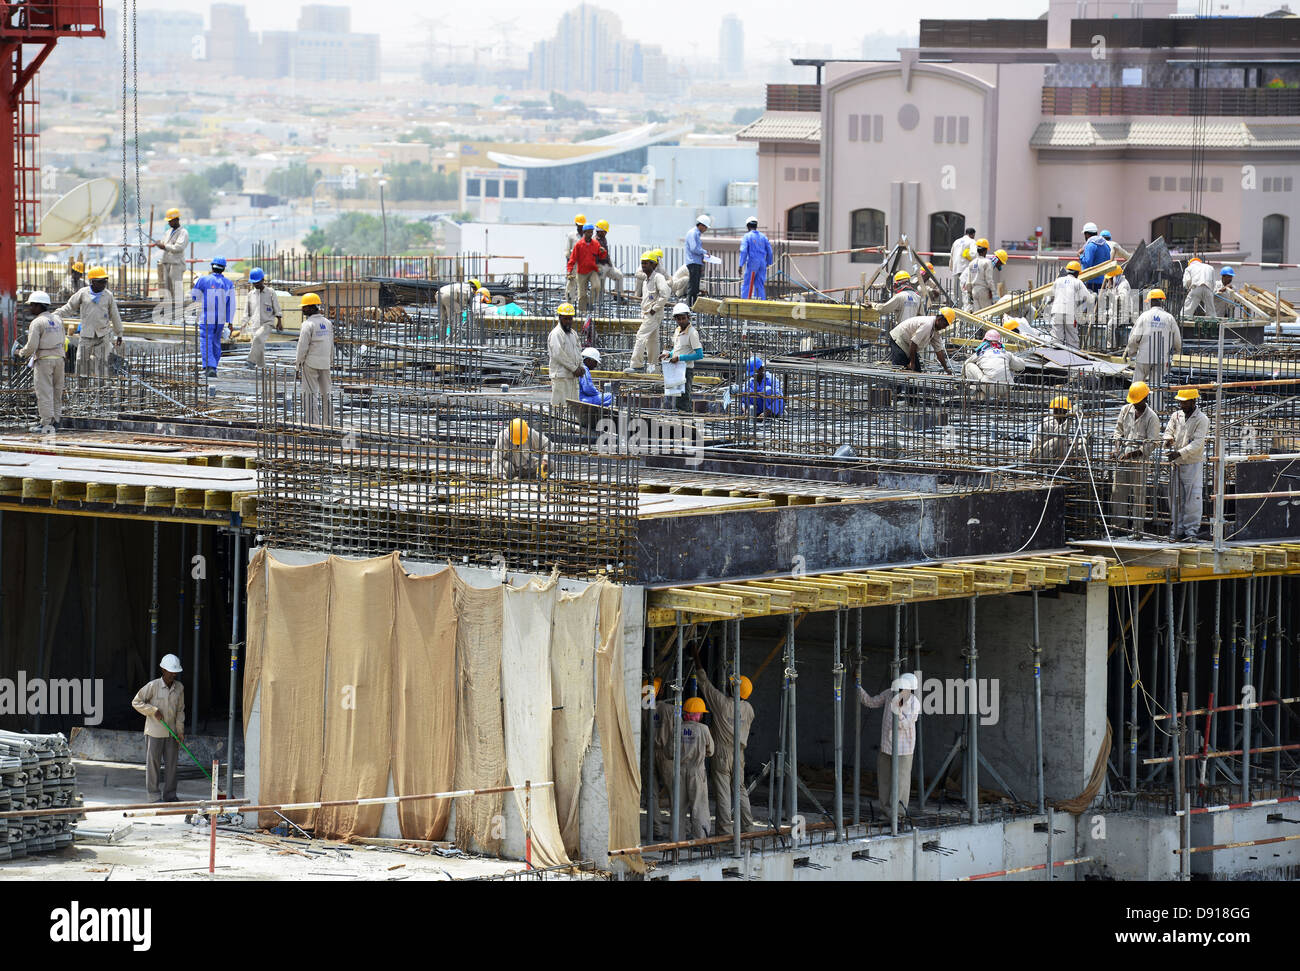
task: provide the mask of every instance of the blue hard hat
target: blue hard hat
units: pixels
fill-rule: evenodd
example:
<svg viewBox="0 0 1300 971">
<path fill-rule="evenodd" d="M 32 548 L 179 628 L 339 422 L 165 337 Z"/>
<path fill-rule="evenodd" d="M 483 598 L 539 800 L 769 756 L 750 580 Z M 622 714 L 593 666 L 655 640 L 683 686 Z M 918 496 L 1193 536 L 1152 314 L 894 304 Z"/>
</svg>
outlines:
<svg viewBox="0 0 1300 971">
<path fill-rule="evenodd" d="M 1235 272 L 1232 267 L 1226 266 L 1221 269 L 1221 275 L 1226 276 L 1233 277 L 1235 276 Z"/>
<path fill-rule="evenodd" d="M 747 364 L 747 375 L 751 377 L 760 369 L 764 367 L 764 361 L 758 357 L 752 357 Z"/>
<path fill-rule="evenodd" d="M 211 264 L 214 269 L 220 268 L 221 269 L 225 269 L 227 265 L 225 258 L 219 256 L 212 259 Z"/>
<path fill-rule="evenodd" d="M 261 282 L 264 278 L 264 271 L 260 268 L 254 268 L 249 275 L 249 281 L 253 283 Z"/>
<path fill-rule="evenodd" d="M 1103 229 L 1100 234 L 1103 238 L 1110 239 L 1111 237 L 1111 232 L 1107 229 Z"/>
</svg>

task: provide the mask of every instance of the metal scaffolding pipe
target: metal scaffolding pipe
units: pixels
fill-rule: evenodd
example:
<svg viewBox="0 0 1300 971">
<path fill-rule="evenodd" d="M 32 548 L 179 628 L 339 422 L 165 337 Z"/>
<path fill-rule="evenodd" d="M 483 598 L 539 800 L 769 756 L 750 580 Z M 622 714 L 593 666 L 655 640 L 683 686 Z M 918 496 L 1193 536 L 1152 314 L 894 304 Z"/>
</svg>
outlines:
<svg viewBox="0 0 1300 971">
<path fill-rule="evenodd" d="M 681 839 L 681 820 L 680 816 L 681 796 L 681 766 L 683 662 L 683 633 L 682 614 L 679 609 L 676 613 L 676 655 L 674 688 L 675 692 L 673 756 L 673 775 L 671 801 L 671 835 L 674 842 Z"/>
<path fill-rule="evenodd" d="M 787 655 L 788 659 L 787 678 L 789 685 L 789 721 L 787 738 L 789 746 L 787 765 L 790 806 L 790 821 L 792 826 L 797 822 L 798 780 L 797 709 L 797 683 L 796 650 L 794 636 L 795 627 L 793 611 L 787 618 Z"/>
<path fill-rule="evenodd" d="M 917 772 L 917 788 L 919 811 L 924 812 L 925 775 L 924 766 L 923 739 L 923 719 L 918 718 L 914 724 L 915 738 L 914 764 Z M 918 673 L 922 672 L 921 657 L 922 644 L 919 633 L 919 605 L 913 603 L 913 622 L 912 627 L 914 658 L 914 671 Z"/>
<path fill-rule="evenodd" d="M 1176 687 L 1177 672 L 1175 624 L 1177 619 L 1175 611 L 1173 585 L 1171 577 L 1167 574 L 1165 583 L 1166 593 L 1166 607 L 1168 619 L 1167 630 L 1168 674 L 1169 710 L 1173 712 L 1178 710 Z M 1173 768 L 1171 772 L 1173 783 L 1175 807 L 1182 804 L 1183 779 L 1180 756 L 1180 740 L 1181 720 L 1175 719 L 1170 735 L 1170 739 L 1173 759 Z"/>
<path fill-rule="evenodd" d="M 186 613 L 185 608 L 185 600 L 186 582 L 190 572 L 190 562 L 186 554 L 186 540 L 187 532 L 183 523 L 179 529 L 180 559 L 179 563 L 177 595 L 177 619 L 176 628 L 177 638 L 176 655 L 179 659 L 184 654 L 185 634 L 183 620 Z"/>
<path fill-rule="evenodd" d="M 90 618 L 88 636 L 89 670 L 91 680 L 95 678 L 97 667 L 97 609 L 99 584 L 98 573 L 99 526 L 100 520 L 96 518 L 91 522 L 92 530 L 91 579 L 90 586 Z"/>
<path fill-rule="evenodd" d="M 897 704 L 898 690 L 894 687 L 900 675 L 901 622 L 902 616 L 902 604 L 894 606 L 894 633 L 893 656 L 890 668 L 890 677 L 892 693 L 890 706 L 892 727 L 891 732 L 891 757 L 890 762 L 891 780 L 888 795 L 890 802 L 889 817 L 892 836 L 898 834 L 899 768 L 898 762 L 899 732 L 899 713 Z"/>
<path fill-rule="evenodd" d="M 47 513 L 43 518 L 43 535 L 40 607 L 38 627 L 37 674 L 39 678 L 46 678 L 45 661 L 47 629 L 48 587 L 48 564 L 50 517 Z M 34 727 L 35 733 L 40 733 L 42 717 L 41 710 L 35 713 Z"/>
<path fill-rule="evenodd" d="M 645 734 L 646 769 L 645 777 L 648 781 L 647 788 L 647 809 L 648 831 L 644 837 L 647 842 L 653 840 L 658 822 L 658 783 L 655 770 L 655 723 L 658 712 L 658 692 L 654 690 L 655 628 L 648 628 L 649 663 L 645 666 L 649 674 L 649 683 L 651 694 L 651 702 L 648 717 L 644 719 L 647 726 Z"/>
<path fill-rule="evenodd" d="M 1197 633 L 1199 624 L 1198 607 L 1199 594 L 1195 583 L 1188 585 L 1185 595 L 1185 602 L 1189 622 L 1187 627 L 1188 645 L 1188 689 L 1186 693 L 1189 698 L 1194 699 L 1197 685 L 1196 670 L 1196 659 L 1198 643 Z M 1185 787 L 1189 790 L 1195 786 L 1195 763 L 1189 763 Z M 1196 745 L 1194 717 L 1189 731 L 1186 736 L 1189 751 Z"/>
<path fill-rule="evenodd" d="M 741 835 L 743 827 L 741 813 L 741 791 L 744 784 L 742 764 L 742 749 L 740 737 L 740 720 L 741 634 L 741 620 L 737 618 L 734 622 L 733 633 L 732 681 L 732 712 L 733 756 L 731 777 L 732 791 L 733 852 L 736 857 L 741 856 Z"/>
<path fill-rule="evenodd" d="M 226 790 L 227 794 L 233 795 L 234 737 L 237 693 L 237 673 L 239 665 L 239 628 L 241 535 L 235 530 L 232 577 L 231 582 L 231 622 L 232 630 L 230 646 L 230 669 L 227 744 L 226 756 L 227 760 Z"/>
<path fill-rule="evenodd" d="M 969 604 L 969 651 L 970 673 L 968 708 L 970 775 L 970 822 L 976 825 L 979 821 L 978 768 L 978 728 L 977 663 L 978 655 L 976 637 L 976 596 L 971 596 Z"/>
<path fill-rule="evenodd" d="M 1283 578 L 1279 576 L 1276 582 L 1275 642 L 1277 659 L 1274 672 L 1274 698 L 1280 700 L 1282 693 L 1282 660 L 1284 656 L 1281 624 L 1282 612 L 1282 584 Z M 1275 706 L 1273 740 L 1275 745 L 1282 745 L 1282 705 Z M 1274 785 L 1280 785 L 1282 779 L 1281 766 L 1281 751 L 1274 753 L 1273 768 Z"/>
<path fill-rule="evenodd" d="M 1253 596 L 1254 586 L 1253 579 L 1247 579 L 1245 601 L 1245 639 L 1243 647 L 1244 662 L 1242 688 L 1253 690 L 1252 671 L 1254 633 L 1253 628 Z M 1250 801 L 1250 756 L 1248 751 L 1243 751 L 1242 762 L 1242 781 L 1243 801 Z M 1251 746 L 1252 724 L 1252 710 L 1248 708 L 1243 711 L 1242 750 L 1248 750 Z"/>
<path fill-rule="evenodd" d="M 1138 742 L 1138 706 L 1137 687 L 1139 679 L 1139 626 L 1141 603 L 1136 601 L 1133 606 L 1131 651 L 1125 653 L 1131 659 L 1129 677 L 1130 681 L 1129 728 L 1130 737 L 1129 752 L 1129 787 L 1135 798 L 1137 790 Z M 1137 600 L 1134 588 L 1130 588 L 1130 598 L 1132 602 Z"/>
<path fill-rule="evenodd" d="M 1213 708 L 1215 697 L 1218 691 L 1220 671 L 1220 655 L 1222 643 L 1221 619 L 1222 597 L 1222 580 L 1215 580 L 1213 641 L 1212 646 L 1212 673 L 1207 708 Z M 1217 727 L 1219 719 L 1215 713 L 1209 712 L 1207 716 L 1207 737 L 1202 749 L 1207 750 L 1217 744 Z M 1206 783 L 1207 763 L 1202 762 L 1200 784 L 1202 788 Z M 1217 764 L 1212 768 L 1217 779 Z"/>
<path fill-rule="evenodd" d="M 194 735 L 198 733 L 200 710 L 199 690 L 200 686 L 200 655 L 202 604 L 202 577 L 206 577 L 206 563 L 203 556 L 202 526 L 196 526 L 196 557 L 198 557 L 197 569 L 193 570 L 195 587 L 193 621 L 193 670 L 190 678 L 192 687 L 192 726 Z"/>
<path fill-rule="evenodd" d="M 160 524 L 156 521 L 153 525 L 152 560 L 152 592 L 150 612 L 150 675 L 157 670 L 159 661 L 157 643 L 159 610 L 158 591 L 159 533 Z"/>
<path fill-rule="evenodd" d="M 858 826 L 861 822 L 860 800 L 861 796 L 861 736 L 862 706 L 855 690 L 854 709 L 854 770 L 853 793 L 853 823 Z M 863 608 L 856 608 L 857 624 L 855 655 L 855 688 L 861 684 L 862 662 Z"/>
<path fill-rule="evenodd" d="M 1041 656 L 1040 633 L 1039 591 L 1034 589 L 1032 596 L 1033 625 L 1033 642 L 1032 646 L 1035 698 L 1035 741 L 1037 796 L 1037 811 L 1041 814 L 1044 810 L 1044 768 L 1042 724 L 1043 720 L 1041 682 Z"/>
<path fill-rule="evenodd" d="M 841 660 L 841 641 L 843 610 L 836 608 L 835 615 L 832 674 L 833 678 L 834 727 L 834 768 L 835 788 L 834 809 L 836 840 L 841 841 L 845 838 L 843 804 L 843 680 L 844 670 Z"/>
</svg>

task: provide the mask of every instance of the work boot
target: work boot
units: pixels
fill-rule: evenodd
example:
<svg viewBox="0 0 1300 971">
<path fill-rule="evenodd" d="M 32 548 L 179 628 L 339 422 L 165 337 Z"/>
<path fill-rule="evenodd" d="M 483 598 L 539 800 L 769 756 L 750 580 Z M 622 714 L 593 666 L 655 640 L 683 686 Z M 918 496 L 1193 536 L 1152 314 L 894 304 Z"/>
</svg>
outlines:
<svg viewBox="0 0 1300 971">
<path fill-rule="evenodd" d="M 27 431 L 35 433 L 40 433 L 45 425 L 39 420 L 28 427 Z"/>
</svg>

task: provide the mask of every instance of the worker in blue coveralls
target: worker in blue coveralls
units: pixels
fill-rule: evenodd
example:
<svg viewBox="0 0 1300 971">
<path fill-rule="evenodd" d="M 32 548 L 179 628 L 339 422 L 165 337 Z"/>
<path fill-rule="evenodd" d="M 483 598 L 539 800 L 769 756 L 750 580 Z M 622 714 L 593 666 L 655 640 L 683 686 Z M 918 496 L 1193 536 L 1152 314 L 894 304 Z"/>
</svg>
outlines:
<svg viewBox="0 0 1300 971">
<path fill-rule="evenodd" d="M 756 357 L 750 360 L 747 367 L 748 377 L 746 392 L 742 397 L 742 406 L 757 419 L 780 417 L 784 404 L 780 382 L 765 371 L 764 360 Z"/>
<path fill-rule="evenodd" d="M 746 224 L 748 231 L 742 239 L 739 251 L 739 259 L 741 271 L 741 294 L 746 299 L 766 299 L 765 292 L 766 274 L 774 260 L 772 247 L 767 237 L 758 230 L 758 219 L 750 218 Z"/>
<path fill-rule="evenodd" d="M 224 276 L 227 261 L 222 257 L 215 257 L 211 263 L 211 272 L 196 281 L 191 295 L 192 300 L 201 304 L 199 336 L 202 364 L 208 376 L 216 376 L 221 354 L 221 341 L 224 328 L 234 321 L 236 299 L 234 284 Z"/>
<path fill-rule="evenodd" d="M 606 406 L 613 404 L 613 394 L 608 392 L 601 392 L 592 379 L 591 373 L 600 363 L 600 351 L 592 346 L 582 350 L 583 373 L 579 378 L 579 398 L 582 403 Z"/>
</svg>

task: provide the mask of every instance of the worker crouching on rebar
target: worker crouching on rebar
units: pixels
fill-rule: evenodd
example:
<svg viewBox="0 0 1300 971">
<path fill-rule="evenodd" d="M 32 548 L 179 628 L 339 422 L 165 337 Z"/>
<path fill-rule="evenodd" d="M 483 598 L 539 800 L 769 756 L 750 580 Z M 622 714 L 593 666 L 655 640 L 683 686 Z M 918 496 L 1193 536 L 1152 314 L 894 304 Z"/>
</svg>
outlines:
<svg viewBox="0 0 1300 971">
<path fill-rule="evenodd" d="M 333 323 L 323 314 L 321 298 L 315 292 L 302 295 L 301 304 L 304 317 L 297 344 L 296 363 L 305 401 L 306 419 L 310 424 L 320 421 L 322 416 L 325 424 L 332 425 L 333 413 L 330 372 L 333 353 Z"/>
<path fill-rule="evenodd" d="M 517 478 L 537 478 L 546 479 L 549 475 L 549 459 L 550 441 L 543 433 L 531 428 L 523 418 L 515 418 L 499 433 L 493 447 L 491 466 L 494 474 L 505 480 Z"/>
<path fill-rule="evenodd" d="M 184 741 L 185 705 L 183 684 L 176 678 L 183 670 L 177 655 L 167 654 L 160 662 L 161 676 L 149 682 L 138 691 L 132 702 L 132 707 L 146 718 L 144 729 L 146 740 L 146 783 L 149 797 L 152 802 L 177 802 L 176 775 L 179 746 Z"/>
<path fill-rule="evenodd" d="M 746 394 L 742 396 L 741 405 L 757 420 L 780 417 L 783 411 L 784 401 L 780 381 L 765 371 L 765 362 L 760 358 L 755 357 L 750 360 L 747 366 L 748 380 L 746 388 Z"/>
<path fill-rule="evenodd" d="M 890 331 L 892 363 L 896 367 L 917 372 L 922 371 L 921 356 L 927 347 L 933 347 L 936 356 L 945 372 L 952 374 L 940 334 L 955 321 L 955 311 L 943 306 L 935 316 L 916 316 L 902 321 Z"/>
<path fill-rule="evenodd" d="M 888 818 L 892 806 L 897 804 L 900 815 L 906 815 L 910 794 L 910 785 L 916 737 L 916 723 L 921 713 L 921 705 L 916 695 L 917 679 L 915 674 L 908 672 L 900 675 L 892 684 L 890 689 L 873 696 L 868 694 L 859 682 L 856 686 L 860 703 L 869 708 L 887 707 L 882 717 L 881 738 L 877 764 L 877 791 L 881 810 Z M 894 752 L 897 751 L 897 768 L 898 790 L 896 795 L 892 791 Z M 895 715 L 897 715 L 897 748 L 894 747 L 895 731 Z"/>
<path fill-rule="evenodd" d="M 1044 417 L 1034 435 L 1028 457 L 1032 461 L 1063 461 L 1071 451 L 1078 426 L 1076 415 L 1075 421 L 1071 421 L 1072 409 L 1070 400 L 1064 396 L 1058 396 L 1053 398 L 1049 404 L 1049 414 Z"/>
</svg>

